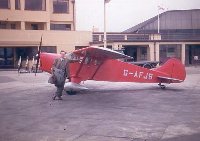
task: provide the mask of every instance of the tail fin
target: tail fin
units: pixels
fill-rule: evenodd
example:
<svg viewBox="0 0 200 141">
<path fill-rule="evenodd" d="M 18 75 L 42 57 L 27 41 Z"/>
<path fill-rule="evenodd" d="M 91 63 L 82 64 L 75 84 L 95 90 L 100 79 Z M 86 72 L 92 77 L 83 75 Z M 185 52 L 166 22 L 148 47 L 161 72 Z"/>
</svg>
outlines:
<svg viewBox="0 0 200 141">
<path fill-rule="evenodd" d="M 170 80 L 173 82 L 181 82 L 185 80 L 186 76 L 185 66 L 181 63 L 181 61 L 175 58 L 172 58 L 170 59 L 164 64 L 160 67 L 154 70 L 157 71 L 158 71 L 164 74 L 166 74 L 166 77 L 160 76 L 158 77 L 160 78 Z"/>
</svg>

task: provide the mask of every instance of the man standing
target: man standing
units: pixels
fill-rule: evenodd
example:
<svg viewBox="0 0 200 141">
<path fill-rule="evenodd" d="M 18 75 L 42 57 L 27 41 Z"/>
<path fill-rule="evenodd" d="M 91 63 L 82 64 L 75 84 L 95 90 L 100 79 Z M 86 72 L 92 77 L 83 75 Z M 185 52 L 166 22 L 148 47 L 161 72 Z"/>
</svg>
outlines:
<svg viewBox="0 0 200 141">
<path fill-rule="evenodd" d="M 52 67 L 52 73 L 55 77 L 56 78 L 55 85 L 57 88 L 57 90 L 55 94 L 52 98 L 54 101 L 58 96 L 58 100 L 62 100 L 61 95 L 62 97 L 62 91 L 63 91 L 66 78 L 67 77 L 69 77 L 69 65 L 70 61 L 69 59 L 65 57 L 66 53 L 66 52 L 62 50 L 60 53 L 61 57 L 56 59 L 55 60 Z"/>
</svg>

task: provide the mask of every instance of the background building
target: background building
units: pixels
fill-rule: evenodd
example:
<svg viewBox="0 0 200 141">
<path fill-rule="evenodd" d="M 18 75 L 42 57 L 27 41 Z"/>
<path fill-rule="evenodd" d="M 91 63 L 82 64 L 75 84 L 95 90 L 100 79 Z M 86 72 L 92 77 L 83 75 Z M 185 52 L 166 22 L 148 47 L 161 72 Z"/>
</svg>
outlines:
<svg viewBox="0 0 200 141">
<path fill-rule="evenodd" d="M 70 51 L 91 45 L 103 46 L 103 33 L 93 29 L 93 34 L 88 31 L 76 31 L 76 12 L 75 0 L 1 0 L 0 3 L 0 68 L 16 68 L 20 55 L 24 61 L 28 57 L 30 61 L 36 55 L 40 41 L 41 36 L 43 37 L 42 46 L 42 51 L 51 52 L 58 52 L 62 50 Z M 200 60 L 200 9 L 196 9 L 192 10 L 177 10 L 165 12 L 159 15 L 160 23 L 158 20 L 158 16 L 156 16 L 128 29 L 123 32 L 109 33 L 107 35 L 108 48 L 116 49 L 124 49 L 124 53 L 134 58 L 134 61 L 147 60 L 164 62 L 166 60 L 170 57 L 175 57 L 180 59 L 186 65 L 194 64 L 198 61 L 194 59 Z M 158 22 L 160 27 L 160 31 L 158 34 Z"/>
<path fill-rule="evenodd" d="M 171 57 L 175 57 L 180 59 L 184 64 L 188 65 L 196 63 L 195 58 L 200 59 L 200 9 L 196 9 L 192 10 L 180 10 L 168 11 L 163 13 L 159 15 L 160 21 L 159 23 L 160 27 L 160 31 L 158 35 L 158 15 L 144 22 L 130 28 L 120 33 L 108 33 L 107 36 L 108 47 L 115 49 L 124 49 L 124 53 L 133 57 L 135 61 L 145 60 L 158 61 L 164 62 L 167 58 Z M 96 45 L 103 46 L 103 33 L 97 32 L 93 32 L 93 42 L 91 42 L 92 45 Z"/>
<path fill-rule="evenodd" d="M 90 41 L 92 40 L 92 36 L 91 32 L 83 31 L 76 31 L 76 26 L 75 0 L 1 0 L 0 3 L 0 68 L 12 68 L 17 66 L 17 63 L 20 55 L 24 60 L 28 56 L 31 60 L 37 52 L 40 41 L 41 36 L 43 36 L 42 46 L 42 50 L 48 52 L 58 52 L 61 50 L 71 51 L 75 49 L 75 48 L 79 48 L 84 46 L 88 46 Z"/>
</svg>

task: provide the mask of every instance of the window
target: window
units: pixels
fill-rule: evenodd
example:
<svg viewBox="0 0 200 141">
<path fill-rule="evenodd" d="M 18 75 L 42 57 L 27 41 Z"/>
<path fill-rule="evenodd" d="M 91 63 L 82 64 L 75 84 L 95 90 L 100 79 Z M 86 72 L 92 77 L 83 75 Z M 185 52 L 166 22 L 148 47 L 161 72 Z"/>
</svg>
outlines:
<svg viewBox="0 0 200 141">
<path fill-rule="evenodd" d="M 67 0 L 53 0 L 53 13 L 68 13 L 69 11 L 69 1 Z"/>
<path fill-rule="evenodd" d="M 0 8 L 3 9 L 9 9 L 10 7 L 10 0 L 0 0 Z"/>
<path fill-rule="evenodd" d="M 168 49 L 168 53 L 174 53 L 175 52 L 175 48 L 173 47 L 169 47 Z"/>
<path fill-rule="evenodd" d="M 31 24 L 31 30 L 38 30 L 38 24 Z"/>
<path fill-rule="evenodd" d="M 45 23 L 41 22 L 25 22 L 25 30 L 44 30 Z"/>
<path fill-rule="evenodd" d="M 162 44 L 164 45 L 160 45 L 160 52 L 159 57 L 160 55 L 160 61 L 162 62 L 166 62 L 167 59 L 173 57 L 173 58 L 177 58 L 180 59 L 181 57 L 181 45 L 177 44 Z"/>
<path fill-rule="evenodd" d="M 167 50 L 167 57 L 176 57 L 175 47 L 168 47 Z"/>
<path fill-rule="evenodd" d="M 0 68 L 10 68 L 14 66 L 14 60 L 13 56 L 14 58 L 13 52 L 13 48 L 9 48 L 11 47 L 7 48 L 1 48 L 0 51 Z"/>
<path fill-rule="evenodd" d="M 140 48 L 141 50 L 141 60 L 147 60 L 147 47 L 142 47 Z"/>
<path fill-rule="evenodd" d="M 16 29 L 16 24 L 11 24 L 11 29 Z"/>
<path fill-rule="evenodd" d="M 50 29 L 53 30 L 71 30 L 71 24 L 50 24 Z"/>
<path fill-rule="evenodd" d="M 41 50 L 42 52 L 53 53 L 57 53 L 57 50 L 55 46 L 42 46 Z"/>
<path fill-rule="evenodd" d="M 0 20 L 0 29 L 6 29 L 6 23 L 5 22 L 1 22 Z"/>
<path fill-rule="evenodd" d="M 20 29 L 20 22 L 16 22 L 12 21 L 14 22 L 4 21 L 0 21 L 0 29 Z"/>
<path fill-rule="evenodd" d="M 20 10 L 20 0 L 15 0 L 15 8 L 16 10 Z"/>
<path fill-rule="evenodd" d="M 25 0 L 25 10 L 29 10 L 38 11 L 44 10 L 42 11 L 46 10 L 46 0 Z"/>
<path fill-rule="evenodd" d="M 28 58 L 26 57 L 31 58 L 37 54 L 37 47 L 17 47 L 16 50 L 16 57 L 19 58 L 20 58 L 21 55 L 22 60 L 24 60 Z"/>
</svg>

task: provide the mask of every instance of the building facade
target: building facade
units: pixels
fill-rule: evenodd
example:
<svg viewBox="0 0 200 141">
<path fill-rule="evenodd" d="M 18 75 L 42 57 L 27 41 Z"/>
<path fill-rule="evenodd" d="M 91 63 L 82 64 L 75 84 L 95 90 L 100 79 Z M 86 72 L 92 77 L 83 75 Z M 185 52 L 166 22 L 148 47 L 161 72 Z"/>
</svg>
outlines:
<svg viewBox="0 0 200 141">
<path fill-rule="evenodd" d="M 183 64 L 188 65 L 192 65 L 200 62 L 200 9 L 196 9 L 192 10 L 180 10 L 168 11 L 163 13 L 159 15 L 160 20 L 159 24 L 160 26 L 160 30 L 158 34 L 158 15 L 144 22 L 130 28 L 120 33 L 108 33 L 107 36 L 108 47 L 114 49 L 123 49 L 125 54 L 133 57 L 135 61 L 148 60 L 165 62 L 168 58 L 173 57 L 179 58 Z M 103 46 L 103 33 L 97 32 L 93 34 L 93 42 L 91 42 L 91 45 Z"/>
<path fill-rule="evenodd" d="M 16 68 L 18 60 L 20 56 L 24 59 L 29 58 L 30 60 L 36 55 L 40 41 L 42 35 L 42 50 L 47 52 L 51 52 L 55 53 L 61 50 L 71 51 L 75 49 L 75 48 L 79 48 L 84 46 L 88 46 L 90 41 L 92 40 L 92 36 L 91 32 L 87 31 L 76 31 L 76 19 L 75 0 L 1 0 L 0 3 L 0 68 Z"/>
</svg>

